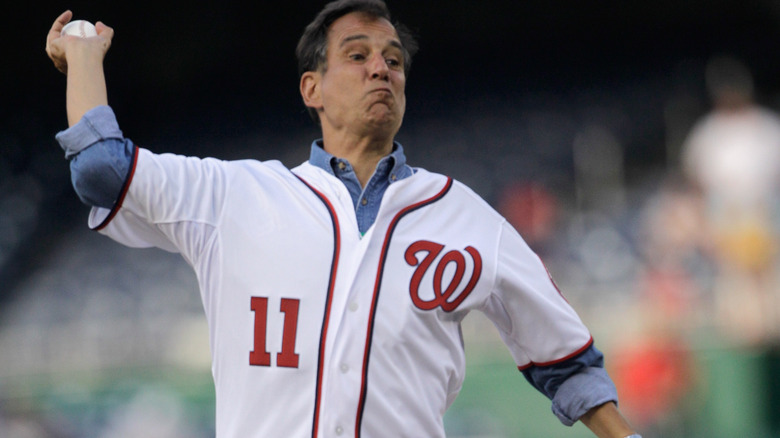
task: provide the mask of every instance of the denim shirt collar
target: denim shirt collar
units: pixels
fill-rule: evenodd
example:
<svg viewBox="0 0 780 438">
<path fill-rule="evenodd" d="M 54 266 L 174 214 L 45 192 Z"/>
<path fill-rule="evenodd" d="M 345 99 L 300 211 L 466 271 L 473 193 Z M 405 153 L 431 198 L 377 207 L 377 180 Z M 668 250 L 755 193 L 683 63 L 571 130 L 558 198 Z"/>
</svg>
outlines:
<svg viewBox="0 0 780 438">
<path fill-rule="evenodd" d="M 388 156 L 382 158 L 378 164 L 372 179 L 376 176 L 385 176 L 390 184 L 397 181 L 412 175 L 412 170 L 406 164 L 406 158 L 401 144 L 394 141 L 393 150 Z M 325 151 L 322 145 L 322 138 L 312 142 L 309 163 L 324 170 L 334 176 L 343 180 L 340 174 L 346 171 L 351 171 L 352 169 L 350 164 L 347 160 L 336 157 Z"/>
<path fill-rule="evenodd" d="M 410 176 L 414 173 L 412 168 L 407 165 L 402 146 L 396 142 L 391 153 L 380 160 L 373 174 L 364 187 L 362 187 L 352 167 L 348 161 L 328 153 L 321 147 L 322 140 L 314 141 L 311 148 L 310 163 L 337 177 L 345 186 L 350 196 L 355 209 L 357 224 L 361 235 L 369 229 L 376 219 L 382 199 L 387 188 L 393 183 Z"/>
</svg>

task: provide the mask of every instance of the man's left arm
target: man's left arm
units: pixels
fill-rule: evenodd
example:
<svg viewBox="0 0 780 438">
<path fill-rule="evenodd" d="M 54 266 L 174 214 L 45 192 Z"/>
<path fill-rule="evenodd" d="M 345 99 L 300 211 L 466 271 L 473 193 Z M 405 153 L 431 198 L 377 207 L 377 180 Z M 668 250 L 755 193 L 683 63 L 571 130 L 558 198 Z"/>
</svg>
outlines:
<svg viewBox="0 0 780 438">
<path fill-rule="evenodd" d="M 554 365 L 535 367 L 523 370 L 523 374 L 530 383 L 553 401 L 553 410 L 563 423 L 569 425 L 579 420 L 599 438 L 624 438 L 636 434 L 618 409 L 616 403 L 617 397 L 615 387 L 603 366 L 603 354 L 591 344 L 584 352 L 574 357 Z"/>
<path fill-rule="evenodd" d="M 524 376 L 534 387 L 552 400 L 552 409 L 561 422 L 569 426 L 579 420 L 599 438 L 622 438 L 632 436 L 637 436 L 628 422 L 622 415 L 616 406 L 617 394 L 614 385 L 603 366 L 603 355 L 592 343 L 585 351 L 569 359 L 548 366 L 533 366 L 522 370 Z"/>
<path fill-rule="evenodd" d="M 492 298 L 488 300 L 482 310 L 494 323 L 526 379 L 552 401 L 552 411 L 562 423 L 569 426 L 580 420 L 600 438 L 624 438 L 635 433 L 617 408 L 617 389 L 604 367 L 603 355 L 593 344 L 593 339 L 576 312 L 561 294 L 543 263 L 511 226 L 505 222 L 499 242 L 497 273 Z"/>
<path fill-rule="evenodd" d="M 634 432 L 632 428 L 613 402 L 608 402 L 591 409 L 579 419 L 580 421 L 594 433 L 598 438 L 626 438 L 630 437 L 637 438 L 642 438 Z"/>
</svg>

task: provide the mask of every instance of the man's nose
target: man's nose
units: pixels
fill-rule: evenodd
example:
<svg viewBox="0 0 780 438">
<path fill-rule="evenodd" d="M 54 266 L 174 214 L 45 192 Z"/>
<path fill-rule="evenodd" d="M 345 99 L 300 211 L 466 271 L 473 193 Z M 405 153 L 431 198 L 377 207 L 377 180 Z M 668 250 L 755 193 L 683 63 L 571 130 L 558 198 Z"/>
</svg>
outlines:
<svg viewBox="0 0 780 438">
<path fill-rule="evenodd" d="M 387 80 L 389 76 L 389 68 L 385 59 L 381 54 L 373 56 L 369 64 L 370 73 L 372 79 L 378 79 Z"/>
</svg>

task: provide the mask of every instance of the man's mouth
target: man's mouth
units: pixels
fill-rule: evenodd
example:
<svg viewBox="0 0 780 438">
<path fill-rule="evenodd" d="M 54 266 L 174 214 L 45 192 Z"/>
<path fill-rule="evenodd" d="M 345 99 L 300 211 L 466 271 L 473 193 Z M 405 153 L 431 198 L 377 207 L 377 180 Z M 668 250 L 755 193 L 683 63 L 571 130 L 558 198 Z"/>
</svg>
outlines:
<svg viewBox="0 0 780 438">
<path fill-rule="evenodd" d="M 391 96 L 392 94 L 391 90 L 386 88 L 380 88 L 373 90 L 369 93 L 380 93 L 380 94 L 384 93 Z"/>
</svg>

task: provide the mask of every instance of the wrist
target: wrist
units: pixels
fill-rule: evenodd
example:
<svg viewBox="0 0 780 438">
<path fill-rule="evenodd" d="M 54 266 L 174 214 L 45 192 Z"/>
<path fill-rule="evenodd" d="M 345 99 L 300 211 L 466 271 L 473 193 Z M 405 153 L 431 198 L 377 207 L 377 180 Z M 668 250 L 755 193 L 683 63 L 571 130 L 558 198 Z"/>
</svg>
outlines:
<svg viewBox="0 0 780 438">
<path fill-rule="evenodd" d="M 88 68 L 93 68 L 97 65 L 102 65 L 105 58 L 105 51 L 99 45 L 85 43 L 81 41 L 77 41 L 67 46 L 66 58 L 69 65 L 73 64 L 75 66 L 82 65 Z"/>
</svg>

